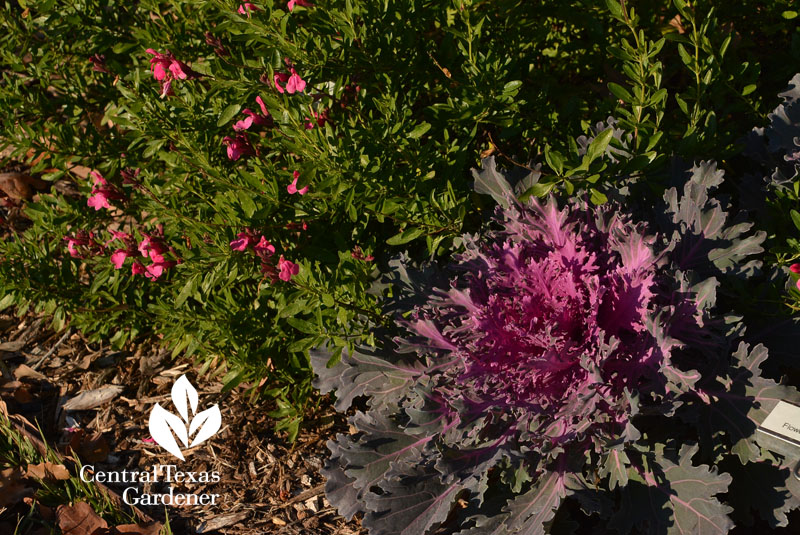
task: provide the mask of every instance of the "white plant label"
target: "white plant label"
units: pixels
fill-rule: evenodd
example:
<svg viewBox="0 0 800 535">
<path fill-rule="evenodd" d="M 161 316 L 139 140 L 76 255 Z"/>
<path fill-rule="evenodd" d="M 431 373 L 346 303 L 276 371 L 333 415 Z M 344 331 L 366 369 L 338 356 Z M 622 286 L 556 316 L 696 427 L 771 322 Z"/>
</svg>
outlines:
<svg viewBox="0 0 800 535">
<path fill-rule="evenodd" d="M 168 452 L 183 461 L 182 449 L 197 446 L 217 433 L 221 426 L 221 414 L 217 404 L 198 413 L 198 394 L 185 375 L 181 375 L 172 387 L 171 394 L 172 402 L 178 412 L 178 416 L 161 407 L 157 402 L 151 411 L 149 419 L 149 430 L 153 440 Z"/>
<path fill-rule="evenodd" d="M 784 401 L 779 401 L 778 403 L 761 424 L 761 428 L 772 432 L 782 436 L 800 445 L 800 407 Z"/>
</svg>

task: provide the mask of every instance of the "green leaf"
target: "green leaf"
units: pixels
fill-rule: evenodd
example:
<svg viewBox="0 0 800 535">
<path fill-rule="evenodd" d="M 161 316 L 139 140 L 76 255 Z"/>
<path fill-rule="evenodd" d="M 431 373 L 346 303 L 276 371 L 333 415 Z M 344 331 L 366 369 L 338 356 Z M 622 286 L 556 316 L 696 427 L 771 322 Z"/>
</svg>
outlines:
<svg viewBox="0 0 800 535">
<path fill-rule="evenodd" d="M 241 108 L 240 104 L 231 104 L 224 109 L 221 114 L 217 123 L 218 127 L 226 124 L 238 113 Z"/>
<path fill-rule="evenodd" d="M 257 207 L 252 197 L 252 194 L 248 192 L 243 190 L 239 190 L 237 194 L 239 200 L 246 217 L 251 218 L 255 212 Z"/>
<path fill-rule="evenodd" d="M 503 94 L 508 95 L 515 95 L 523 84 L 522 80 L 515 80 L 509 82 L 505 84 L 503 90 Z"/>
<path fill-rule="evenodd" d="M 608 200 L 607 196 L 595 188 L 590 189 L 591 194 L 590 198 L 591 202 L 595 205 L 600 205 L 605 204 Z"/>
<path fill-rule="evenodd" d="M 790 215 L 796 227 L 800 230 L 800 213 L 793 209 L 790 211 Z"/>
<path fill-rule="evenodd" d="M 758 85 L 754 84 L 750 84 L 746 86 L 745 86 L 742 91 L 742 96 L 745 96 L 750 94 L 756 90 Z"/>
<path fill-rule="evenodd" d="M 693 68 L 694 60 L 690 54 L 688 53 L 683 45 L 679 43 L 678 46 L 678 51 L 681 58 L 685 65 L 691 69 Z"/>
<path fill-rule="evenodd" d="M 15 299 L 13 294 L 6 294 L 0 301 L 0 310 L 4 310 L 10 306 L 14 303 Z"/>
<path fill-rule="evenodd" d="M 606 0 L 606 5 L 612 15 L 617 18 L 622 18 L 623 14 L 622 6 L 618 0 Z"/>
<path fill-rule="evenodd" d="M 788 10 L 783 12 L 782 11 L 782 16 L 784 19 L 791 20 L 797 17 L 798 16 L 798 12 L 793 10 Z"/>
<path fill-rule="evenodd" d="M 562 175 L 564 166 L 564 158 L 561 154 L 556 151 L 552 150 L 549 145 L 546 145 L 544 152 L 546 162 L 551 169 L 558 175 Z"/>
<path fill-rule="evenodd" d="M 286 321 L 293 327 L 302 332 L 306 334 L 319 334 L 319 327 L 312 323 L 295 317 L 289 317 Z"/>
<path fill-rule="evenodd" d="M 610 142 L 613 137 L 613 128 L 608 128 L 596 136 L 595 138 L 588 147 L 584 163 L 588 168 L 588 164 L 595 160 L 602 155 L 603 155 Z"/>
<path fill-rule="evenodd" d="M 431 127 L 431 123 L 423 122 L 418 125 L 409 133 L 407 137 L 411 139 L 417 139 L 424 135 Z"/>
<path fill-rule="evenodd" d="M 401 245 L 409 242 L 419 237 L 424 233 L 423 229 L 416 227 L 411 227 L 387 239 L 386 243 L 390 245 Z"/>
<path fill-rule="evenodd" d="M 607 84 L 607 86 L 610 92 L 616 97 L 626 103 L 633 103 L 633 97 L 625 88 L 618 84 L 611 82 Z"/>
<path fill-rule="evenodd" d="M 178 295 L 176 299 L 174 304 L 175 308 L 180 308 L 194 291 L 196 287 L 196 278 L 193 277 L 186 282 L 181 291 Z"/>
</svg>

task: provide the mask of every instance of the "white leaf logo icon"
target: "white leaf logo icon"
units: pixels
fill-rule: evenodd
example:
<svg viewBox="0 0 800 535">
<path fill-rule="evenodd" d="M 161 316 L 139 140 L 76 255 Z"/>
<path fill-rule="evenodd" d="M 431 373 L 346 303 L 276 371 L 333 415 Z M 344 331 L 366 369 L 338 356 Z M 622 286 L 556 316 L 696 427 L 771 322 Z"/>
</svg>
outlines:
<svg viewBox="0 0 800 535">
<path fill-rule="evenodd" d="M 149 423 L 150 434 L 155 441 L 167 451 L 181 460 L 185 460 L 179 445 L 175 437 L 179 439 L 184 448 L 193 447 L 203 442 L 214 435 L 221 427 L 221 415 L 218 404 L 197 414 L 198 393 L 183 374 L 175 383 L 171 391 L 172 400 L 181 417 L 168 411 L 156 403 L 150 414 Z M 197 434 L 189 445 L 189 438 L 196 433 Z"/>
</svg>

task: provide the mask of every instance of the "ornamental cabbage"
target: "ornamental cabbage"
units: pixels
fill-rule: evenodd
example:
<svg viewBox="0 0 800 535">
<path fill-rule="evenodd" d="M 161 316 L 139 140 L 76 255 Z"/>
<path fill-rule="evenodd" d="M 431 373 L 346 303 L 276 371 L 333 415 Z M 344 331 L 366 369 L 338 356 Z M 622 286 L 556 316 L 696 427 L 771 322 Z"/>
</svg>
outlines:
<svg viewBox="0 0 800 535">
<path fill-rule="evenodd" d="M 367 411 L 356 411 L 349 421 L 358 432 L 327 442 L 332 455 L 325 468 L 327 498 L 347 518 L 361 511 L 371 535 L 442 533 L 466 535 L 531 534 L 549 532 L 563 503 L 574 499 L 583 511 L 609 520 L 604 524 L 626 533 L 635 527 L 652 533 L 725 533 L 733 526 L 731 506 L 723 500 L 733 478 L 718 469 L 731 459 L 766 474 L 770 484 L 752 491 L 769 505 L 766 516 L 776 525 L 786 524 L 785 512 L 796 505 L 781 488 L 790 481 L 790 469 L 766 465 L 754 440 L 755 428 L 779 399 L 798 399 L 798 392 L 759 376 L 759 364 L 767 357 L 764 346 L 733 345 L 744 329 L 735 316 L 715 310 L 717 291 L 727 279 L 748 277 L 756 270 L 765 234 L 749 232 L 753 224 L 728 216 L 726 204 L 712 195 L 723 179 L 713 163 L 699 163 L 683 180 L 683 187 L 668 189 L 655 221 L 636 220 L 634 202 L 593 206 L 581 199 L 518 202 L 506 177 L 489 158 L 475 183 L 502 202 L 489 228 L 479 236 L 464 236 L 464 251 L 448 269 L 449 280 L 443 283 L 434 267 L 415 272 L 404 257 L 395 263 L 387 305 L 407 331 L 405 336 L 343 355 L 339 364 L 325 350 L 311 352 L 320 390 L 337 392 L 336 409 L 346 411 L 357 397 L 367 397 Z"/>
</svg>

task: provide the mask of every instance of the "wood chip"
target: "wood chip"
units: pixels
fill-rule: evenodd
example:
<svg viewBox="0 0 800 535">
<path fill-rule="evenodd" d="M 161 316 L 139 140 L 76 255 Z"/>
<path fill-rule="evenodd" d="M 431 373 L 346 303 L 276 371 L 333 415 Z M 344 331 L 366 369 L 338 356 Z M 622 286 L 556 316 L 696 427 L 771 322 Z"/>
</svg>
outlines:
<svg viewBox="0 0 800 535">
<path fill-rule="evenodd" d="M 238 513 L 235 513 L 218 516 L 203 522 L 196 528 L 196 532 L 201 534 L 211 532 L 230 526 L 248 518 L 250 514 L 247 512 L 242 512 Z"/>
<path fill-rule="evenodd" d="M 44 380 L 47 378 L 43 375 L 25 364 L 21 364 L 14 370 L 13 375 L 18 379 L 26 377 L 40 380 Z"/>
<path fill-rule="evenodd" d="M 12 353 L 20 351 L 27 343 L 24 339 L 15 341 L 0 343 L 0 351 Z"/>
<path fill-rule="evenodd" d="M 119 395 L 125 388 L 119 385 L 107 385 L 100 388 L 83 392 L 68 401 L 64 404 L 63 409 L 68 411 L 93 409 L 110 401 Z"/>
</svg>

